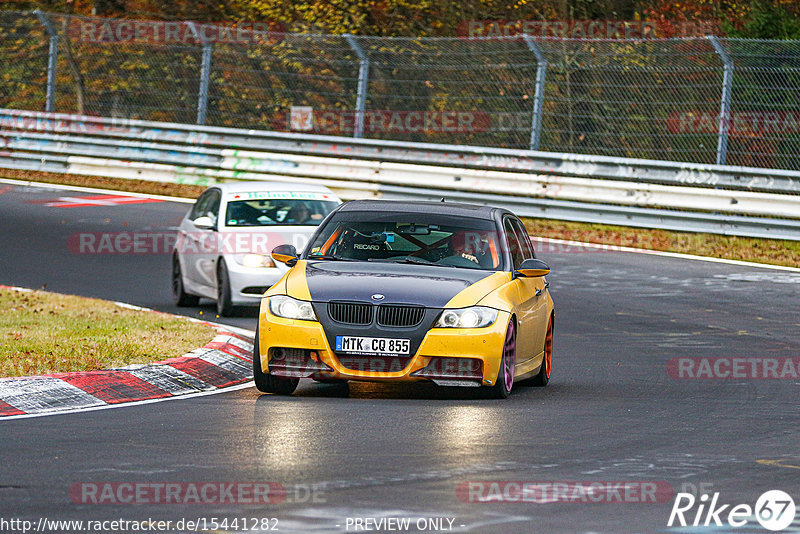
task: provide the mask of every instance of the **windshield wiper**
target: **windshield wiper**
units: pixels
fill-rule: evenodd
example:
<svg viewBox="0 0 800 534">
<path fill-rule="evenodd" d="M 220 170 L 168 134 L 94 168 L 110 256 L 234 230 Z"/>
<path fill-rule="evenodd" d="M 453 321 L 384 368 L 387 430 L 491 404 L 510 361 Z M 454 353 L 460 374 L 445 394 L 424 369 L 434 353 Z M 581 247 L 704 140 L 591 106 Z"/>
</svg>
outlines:
<svg viewBox="0 0 800 534">
<path fill-rule="evenodd" d="M 411 256 L 405 256 L 403 257 L 398 257 L 385 259 L 375 258 L 371 258 L 367 261 L 377 261 L 397 263 L 403 263 L 421 265 L 427 265 L 443 267 L 453 267 L 450 265 L 440 264 L 424 259 Z"/>
<path fill-rule="evenodd" d="M 335 255 L 326 255 L 315 254 L 307 256 L 310 259 L 319 259 L 323 260 L 342 261 L 360 261 L 353 258 L 349 258 Z"/>
</svg>

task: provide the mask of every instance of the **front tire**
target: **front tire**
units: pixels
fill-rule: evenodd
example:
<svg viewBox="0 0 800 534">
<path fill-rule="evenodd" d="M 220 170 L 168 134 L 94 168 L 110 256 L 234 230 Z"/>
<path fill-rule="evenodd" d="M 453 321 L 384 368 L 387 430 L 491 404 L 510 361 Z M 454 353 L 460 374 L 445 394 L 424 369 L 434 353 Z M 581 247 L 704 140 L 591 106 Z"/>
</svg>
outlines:
<svg viewBox="0 0 800 534">
<path fill-rule="evenodd" d="M 280 395 L 291 395 L 295 390 L 299 383 L 299 379 L 284 378 L 276 377 L 268 373 L 264 373 L 262 369 L 259 342 L 259 331 L 257 326 L 253 347 L 253 376 L 255 385 L 258 390 L 264 393 L 270 393 Z"/>
<path fill-rule="evenodd" d="M 552 315 L 549 320 L 545 339 L 544 354 L 542 364 L 539 373 L 535 376 L 525 381 L 527 386 L 528 385 L 539 387 L 544 387 L 549 383 L 552 367 L 553 342 L 554 322 Z"/>
<path fill-rule="evenodd" d="M 515 366 L 516 362 L 516 326 L 513 316 L 508 323 L 505 341 L 503 347 L 503 351 L 497 377 L 494 385 L 486 389 L 487 396 L 491 398 L 504 399 L 508 397 L 513 387 Z"/>
<path fill-rule="evenodd" d="M 173 300 L 176 306 L 181 307 L 187 307 L 198 306 L 200 297 L 186 293 L 184 288 L 182 272 L 179 259 L 177 254 L 173 254 L 172 263 L 172 286 Z"/>
<path fill-rule="evenodd" d="M 231 296 L 230 280 L 227 268 L 224 259 L 220 258 L 218 263 L 217 272 L 217 299 L 216 301 L 217 315 L 221 317 L 233 315 L 234 309 Z"/>
</svg>

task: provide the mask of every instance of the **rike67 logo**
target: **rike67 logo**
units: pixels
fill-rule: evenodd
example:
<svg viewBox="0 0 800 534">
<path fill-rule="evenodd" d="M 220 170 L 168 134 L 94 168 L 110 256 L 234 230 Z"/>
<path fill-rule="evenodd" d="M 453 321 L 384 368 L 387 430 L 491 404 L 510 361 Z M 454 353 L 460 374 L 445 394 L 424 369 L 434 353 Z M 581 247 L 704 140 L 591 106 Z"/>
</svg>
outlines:
<svg viewBox="0 0 800 534">
<path fill-rule="evenodd" d="M 796 506 L 791 496 L 780 490 L 771 490 L 762 494 L 757 500 L 753 508 L 748 504 L 729 505 L 719 503 L 720 492 L 714 492 L 710 499 L 708 494 L 704 494 L 697 498 L 692 493 L 677 493 L 667 525 L 668 526 L 701 526 L 705 527 L 714 526 L 722 527 L 726 525 L 737 528 L 744 526 L 755 520 L 764 528 L 771 531 L 780 531 L 791 525 L 794 520 L 796 512 Z"/>
</svg>

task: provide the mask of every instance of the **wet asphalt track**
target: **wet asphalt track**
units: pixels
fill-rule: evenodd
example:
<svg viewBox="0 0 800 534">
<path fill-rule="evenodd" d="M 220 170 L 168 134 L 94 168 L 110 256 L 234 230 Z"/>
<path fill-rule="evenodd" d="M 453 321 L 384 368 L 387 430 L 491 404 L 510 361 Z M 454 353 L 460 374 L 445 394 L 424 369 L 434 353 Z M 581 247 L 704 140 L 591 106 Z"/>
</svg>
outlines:
<svg viewBox="0 0 800 534">
<path fill-rule="evenodd" d="M 254 388 L 206 397 L 77 414 L 0 422 L 0 518 L 94 519 L 278 518 L 278 531 L 344 532 L 347 517 L 427 517 L 453 518 L 456 532 L 692 532 L 709 530 L 666 528 L 673 499 L 654 504 L 602 503 L 499 503 L 463 502 L 456 490 L 465 481 L 665 481 L 676 491 L 698 487 L 720 494 L 720 503 L 752 503 L 767 489 L 784 489 L 800 504 L 800 380 L 677 380 L 667 374 L 667 361 L 678 356 L 800 357 L 800 274 L 618 252 L 542 253 L 553 269 L 549 278 L 556 305 L 554 375 L 548 388 L 516 388 L 509 400 L 471 400 L 464 390 L 449 391 L 423 386 L 352 385 L 349 390 L 304 381 L 294 397 L 259 396 Z M 170 312 L 188 313 L 170 304 L 168 255 L 80 255 L 67 249 L 68 235 L 87 231 L 162 231 L 177 224 L 189 205 L 164 202 L 110 207 L 55 208 L 28 202 L 87 194 L 0 185 L 0 283 L 124 301 Z M 276 505 L 74 504 L 67 493 L 73 484 L 85 482 L 204 482 L 278 481 L 290 490 L 286 501 Z M 188 311 L 189 315 L 214 318 L 212 304 Z M 254 328 L 254 312 L 227 322 Z M 316 484 L 315 500 L 308 498 L 305 489 Z M 800 513 L 792 528 L 800 532 Z M 736 532 L 764 531 L 747 527 Z"/>
</svg>

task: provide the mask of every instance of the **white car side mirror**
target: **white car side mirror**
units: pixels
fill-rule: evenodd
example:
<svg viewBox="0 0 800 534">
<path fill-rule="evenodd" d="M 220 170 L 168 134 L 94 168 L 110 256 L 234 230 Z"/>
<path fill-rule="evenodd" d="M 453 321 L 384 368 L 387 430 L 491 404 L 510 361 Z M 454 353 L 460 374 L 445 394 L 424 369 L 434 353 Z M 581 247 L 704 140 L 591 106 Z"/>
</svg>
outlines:
<svg viewBox="0 0 800 534">
<path fill-rule="evenodd" d="M 194 220 L 193 223 L 196 228 L 203 230 L 209 230 L 214 228 L 214 221 L 210 217 L 206 216 L 201 216 Z"/>
</svg>

